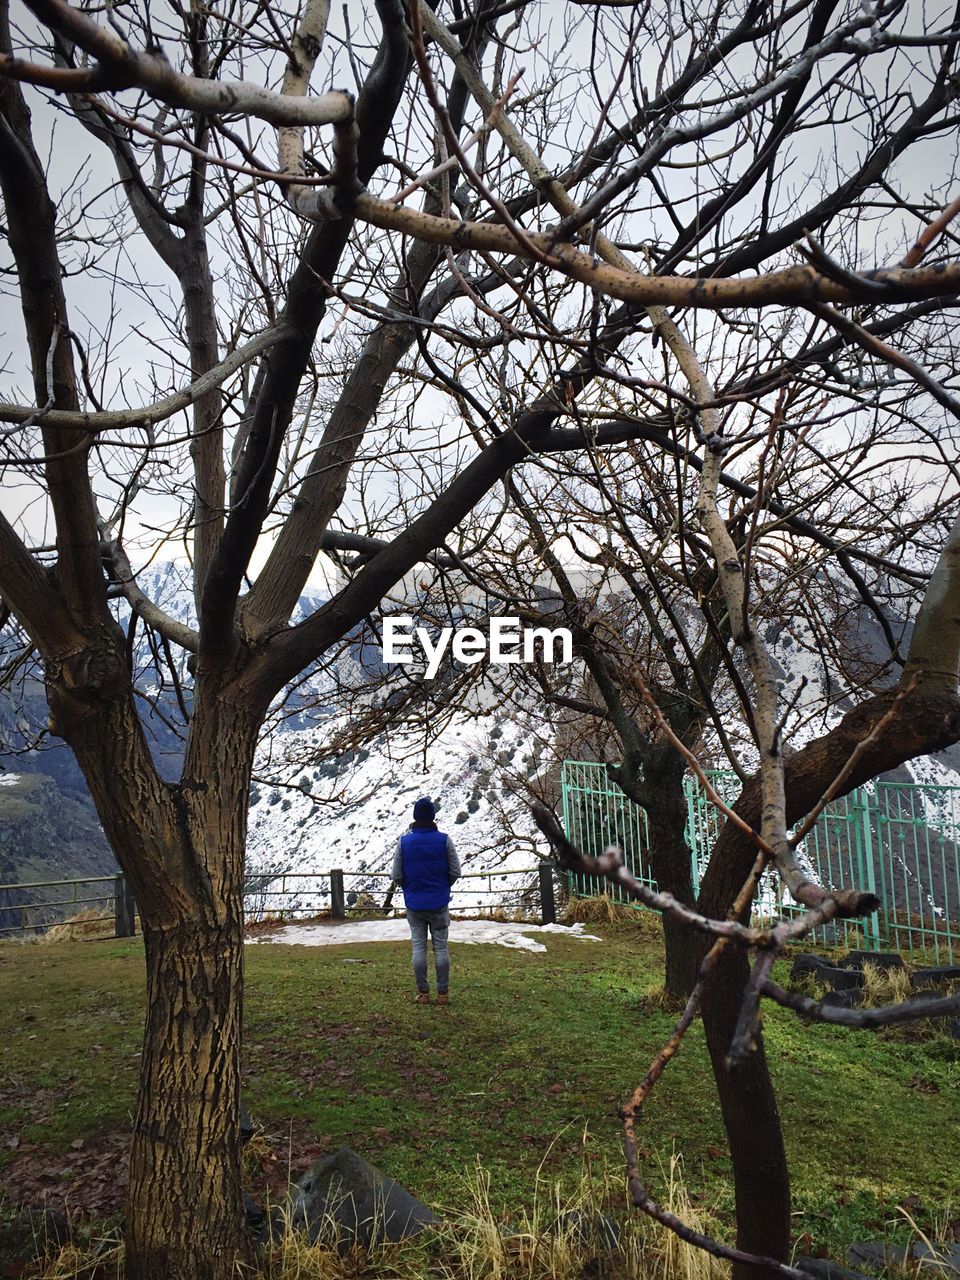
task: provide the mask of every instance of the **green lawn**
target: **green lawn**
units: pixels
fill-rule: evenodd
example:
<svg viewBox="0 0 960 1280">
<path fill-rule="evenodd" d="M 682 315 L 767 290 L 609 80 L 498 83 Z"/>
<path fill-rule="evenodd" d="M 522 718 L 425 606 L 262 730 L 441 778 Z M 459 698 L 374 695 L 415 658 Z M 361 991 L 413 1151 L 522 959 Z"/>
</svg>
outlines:
<svg viewBox="0 0 960 1280">
<path fill-rule="evenodd" d="M 244 1101 L 264 1133 L 255 1148 L 274 1187 L 318 1154 L 347 1143 L 427 1200 L 442 1205 L 462 1197 L 461 1180 L 480 1161 L 490 1173 L 494 1206 L 505 1214 L 531 1199 L 537 1169 L 571 1186 L 579 1180 L 584 1152 L 616 1169 L 619 1158 L 617 1109 L 673 1023 L 649 998 L 659 985 L 660 946 L 627 926 L 598 926 L 602 944 L 550 935 L 544 954 L 487 946 L 453 945 L 452 1007 L 414 1007 L 406 943 L 315 948 L 258 944 L 248 947 Z M 846 1242 L 887 1231 L 901 1201 L 924 1228 L 942 1228 L 943 1217 L 960 1214 L 960 1044 L 940 1035 L 921 1040 L 900 1032 L 877 1035 L 804 1024 L 774 1008 L 765 1021 L 795 1183 L 796 1232 L 807 1252 L 820 1248 L 837 1256 Z M 134 1101 L 143 983 L 138 941 L 0 946 L 0 1189 L 9 1201 L 32 1195 L 38 1166 L 60 1180 L 76 1204 L 97 1210 L 110 1196 L 87 1195 L 85 1176 L 116 1184 L 115 1168 Z M 682 1153 L 684 1179 L 700 1210 L 730 1226 L 730 1168 L 701 1032 L 697 1026 L 648 1104 L 642 1139 L 652 1187 L 660 1192 L 671 1153 Z"/>
</svg>

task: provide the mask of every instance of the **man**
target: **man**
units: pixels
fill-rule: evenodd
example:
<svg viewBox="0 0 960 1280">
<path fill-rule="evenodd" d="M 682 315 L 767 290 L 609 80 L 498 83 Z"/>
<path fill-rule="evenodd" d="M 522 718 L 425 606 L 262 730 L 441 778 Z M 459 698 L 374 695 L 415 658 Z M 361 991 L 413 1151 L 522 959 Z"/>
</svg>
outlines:
<svg viewBox="0 0 960 1280">
<path fill-rule="evenodd" d="M 412 940 L 414 978 L 417 986 L 416 1004 L 430 1003 L 427 951 L 427 935 L 429 930 L 434 955 L 438 1004 L 449 1005 L 449 963 L 448 940 L 451 886 L 460 876 L 461 869 L 454 845 L 449 836 L 438 830 L 434 820 L 436 811 L 432 801 L 427 797 L 417 800 L 413 810 L 413 822 L 409 831 L 398 840 L 393 863 L 393 878 L 402 888 Z"/>
</svg>

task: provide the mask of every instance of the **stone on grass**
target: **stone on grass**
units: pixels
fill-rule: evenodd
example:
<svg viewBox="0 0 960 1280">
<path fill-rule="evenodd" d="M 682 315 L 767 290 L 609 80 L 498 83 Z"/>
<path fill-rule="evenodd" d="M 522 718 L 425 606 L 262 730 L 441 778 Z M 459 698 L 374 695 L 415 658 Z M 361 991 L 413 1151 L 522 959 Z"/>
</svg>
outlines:
<svg viewBox="0 0 960 1280">
<path fill-rule="evenodd" d="M 371 1165 L 349 1148 L 343 1147 L 333 1154 L 317 1161 L 295 1185 L 290 1196 L 291 1221 L 294 1228 L 305 1231 L 312 1243 L 327 1243 L 346 1253 L 355 1243 L 365 1248 L 387 1241 L 399 1241 L 439 1222 L 432 1210 L 392 1179 Z"/>
<path fill-rule="evenodd" d="M 795 1259 L 793 1264 L 795 1268 L 802 1271 L 811 1276 L 816 1280 L 870 1280 L 863 1273 L 850 1269 L 830 1260 L 805 1256 L 800 1256 Z"/>
<path fill-rule="evenodd" d="M 916 970 L 911 980 L 914 987 L 921 987 L 926 985 L 937 986 L 951 982 L 960 982 L 960 966 L 938 966 Z"/>
<path fill-rule="evenodd" d="M 830 1007 L 850 1009 L 858 1007 L 859 1003 L 857 992 L 853 990 L 835 990 L 826 993 L 820 1002 L 823 1007 Z"/>
<path fill-rule="evenodd" d="M 847 1258 L 852 1262 L 879 1269 L 895 1267 L 902 1268 L 907 1260 L 918 1265 L 919 1274 L 932 1280 L 936 1277 L 941 1277 L 945 1280 L 956 1280 L 960 1275 L 960 1244 L 933 1242 L 929 1245 L 921 1241 L 915 1241 L 909 1248 L 884 1242 L 862 1242 L 851 1245 L 847 1251 Z"/>
<path fill-rule="evenodd" d="M 598 1212 L 573 1209 L 559 1214 L 552 1227 L 551 1235 L 566 1235 L 582 1247 L 594 1245 L 600 1250 L 608 1252 L 616 1251 L 619 1247 L 621 1231 L 619 1224 L 614 1220 Z"/>
<path fill-rule="evenodd" d="M 868 963 L 881 970 L 901 969 L 905 967 L 903 958 L 899 953 L 874 952 L 859 950 L 852 950 L 838 962 L 838 967 L 863 971 L 864 965 Z"/>
<path fill-rule="evenodd" d="M 855 1264 L 880 1269 L 902 1267 L 907 1254 L 906 1247 L 881 1241 L 855 1243 L 849 1246 L 846 1252 L 847 1260 Z"/>
<path fill-rule="evenodd" d="M 800 980 L 810 973 L 818 979 L 821 971 L 832 967 L 831 961 L 821 956 L 810 953 L 800 953 L 795 956 L 790 975 L 792 981 Z"/>
<path fill-rule="evenodd" d="M 816 975 L 818 981 L 827 985 L 834 991 L 857 991 L 864 985 L 864 976 L 861 970 L 831 966 L 820 969 Z"/>
</svg>

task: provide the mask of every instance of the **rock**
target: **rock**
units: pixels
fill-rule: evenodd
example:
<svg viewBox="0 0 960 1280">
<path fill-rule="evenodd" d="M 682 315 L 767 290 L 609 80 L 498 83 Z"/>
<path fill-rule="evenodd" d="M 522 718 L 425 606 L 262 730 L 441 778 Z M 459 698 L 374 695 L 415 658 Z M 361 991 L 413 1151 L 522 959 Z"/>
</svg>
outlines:
<svg viewBox="0 0 960 1280">
<path fill-rule="evenodd" d="M 846 991 L 857 991 L 863 986 L 864 978 L 862 971 L 855 969 L 847 969 L 830 966 L 822 968 L 816 975 L 817 980 L 831 987 L 835 992 Z"/>
<path fill-rule="evenodd" d="M 239 1133 L 241 1145 L 245 1145 L 254 1135 L 255 1129 L 254 1124 L 244 1104 L 241 1102 L 240 1106 L 239 1125 Z"/>
<path fill-rule="evenodd" d="M 799 980 L 811 973 L 817 979 L 822 970 L 831 968 L 831 962 L 825 958 L 811 953 L 799 953 L 794 959 L 790 977 L 792 981 Z"/>
<path fill-rule="evenodd" d="M 907 1251 L 904 1246 L 890 1244 L 882 1242 L 861 1242 L 850 1245 L 846 1252 L 847 1260 L 855 1264 L 877 1269 L 883 1269 L 902 1266 L 906 1258 Z"/>
<path fill-rule="evenodd" d="M 918 970 L 912 977 L 911 982 L 916 987 L 927 985 L 940 986 L 949 982 L 960 982 L 960 966 L 938 966 Z"/>
<path fill-rule="evenodd" d="M 398 1241 L 440 1221 L 432 1210 L 389 1177 L 372 1166 L 347 1147 L 341 1147 L 337 1152 L 316 1162 L 295 1185 L 290 1195 L 290 1218 L 293 1226 L 306 1232 L 311 1242 L 329 1242 L 345 1253 L 354 1243 L 365 1247 L 385 1241 Z"/>
<path fill-rule="evenodd" d="M 908 1250 L 904 1247 L 883 1242 L 869 1242 L 852 1244 L 847 1251 L 847 1259 L 875 1268 L 903 1267 L 907 1260 L 919 1264 L 919 1275 L 942 1277 L 946 1280 L 953 1280 L 960 1275 L 960 1245 L 942 1242 L 931 1242 L 929 1246 L 921 1241 L 915 1241 Z"/>
<path fill-rule="evenodd" d="M 931 1248 L 921 1241 L 916 1241 L 911 1248 L 911 1256 L 918 1261 L 923 1272 L 952 1278 L 960 1276 L 960 1244 L 943 1242 L 931 1242 Z"/>
<path fill-rule="evenodd" d="M 870 1280 L 863 1273 L 849 1269 L 830 1260 L 803 1256 L 795 1258 L 793 1266 L 811 1276 L 816 1280 Z"/>
<path fill-rule="evenodd" d="M 597 1212 L 575 1209 L 559 1214 L 550 1231 L 554 1235 L 568 1235 L 580 1245 L 584 1247 L 594 1245 L 597 1249 L 609 1252 L 618 1250 L 622 1230 L 616 1221 Z"/>
<path fill-rule="evenodd" d="M 868 963 L 881 970 L 901 969 L 905 967 L 903 958 L 899 953 L 874 952 L 859 950 L 852 950 L 837 963 L 839 967 L 850 969 L 863 970 L 865 964 Z"/>
<path fill-rule="evenodd" d="M 8 1265 L 15 1264 L 27 1265 L 41 1258 L 58 1252 L 73 1238 L 69 1220 L 63 1211 L 50 1208 L 24 1208 L 9 1221 L 0 1225 L 0 1261 Z"/>
<path fill-rule="evenodd" d="M 947 1035 L 957 1040 L 960 1040 L 960 1017 L 948 1020 L 945 1029 Z"/>
<path fill-rule="evenodd" d="M 834 990 L 825 994 L 820 1003 L 823 1007 L 854 1008 L 860 1006 L 856 991 L 850 990 Z"/>
<path fill-rule="evenodd" d="M 243 1202 L 248 1234 L 257 1245 L 265 1245 L 283 1236 L 285 1225 L 283 1211 L 279 1206 L 273 1206 L 268 1215 L 248 1191 L 243 1191 Z"/>
</svg>

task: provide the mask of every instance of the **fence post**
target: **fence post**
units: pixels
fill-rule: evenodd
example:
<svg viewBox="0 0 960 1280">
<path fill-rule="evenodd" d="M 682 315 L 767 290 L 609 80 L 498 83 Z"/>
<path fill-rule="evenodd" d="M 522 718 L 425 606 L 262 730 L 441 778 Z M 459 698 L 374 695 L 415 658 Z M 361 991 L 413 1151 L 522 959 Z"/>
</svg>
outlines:
<svg viewBox="0 0 960 1280">
<path fill-rule="evenodd" d="M 871 817 L 870 794 L 863 786 L 855 790 L 853 794 L 855 806 L 858 810 L 863 833 L 862 846 L 862 875 L 861 884 L 870 892 L 876 896 L 876 881 Z M 879 950 L 881 945 L 881 932 L 886 935 L 886 922 L 885 918 L 887 906 L 881 894 L 881 904 L 878 911 L 869 915 L 863 923 L 863 931 L 868 943 L 868 949 Z"/>
<path fill-rule="evenodd" d="M 553 868 L 550 862 L 541 862 L 539 866 L 539 883 L 542 925 L 552 924 L 556 923 L 556 913 L 553 878 Z"/>
<path fill-rule="evenodd" d="M 342 869 L 334 869 L 330 871 L 331 895 L 331 916 L 336 919 L 345 919 L 346 914 L 343 875 Z"/>
<path fill-rule="evenodd" d="M 115 902 L 115 933 L 117 937 L 131 937 L 135 935 L 135 921 L 136 905 L 125 876 L 121 874 L 115 878 L 114 898 Z"/>
<path fill-rule="evenodd" d="M 694 894 L 699 896 L 700 886 L 699 843 L 697 836 L 696 805 L 694 793 L 693 780 L 685 777 L 682 785 L 685 796 L 687 809 L 686 830 L 686 836 L 691 858 L 691 877 Z"/>
</svg>

